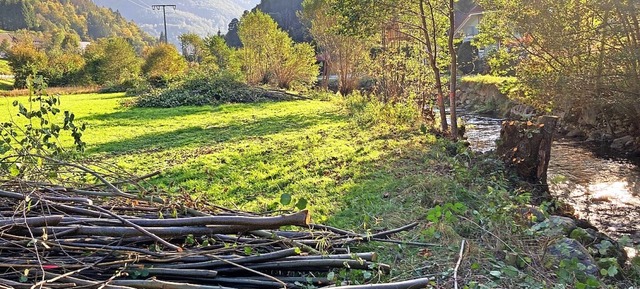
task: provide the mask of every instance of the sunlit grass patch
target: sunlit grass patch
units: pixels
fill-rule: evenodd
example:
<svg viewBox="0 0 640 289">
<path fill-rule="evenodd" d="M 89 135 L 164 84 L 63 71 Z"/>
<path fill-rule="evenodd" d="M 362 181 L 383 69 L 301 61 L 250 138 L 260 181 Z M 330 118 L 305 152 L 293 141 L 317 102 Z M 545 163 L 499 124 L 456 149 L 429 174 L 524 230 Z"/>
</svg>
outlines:
<svg viewBox="0 0 640 289">
<path fill-rule="evenodd" d="M 11 69 L 8 63 L 8 60 L 4 59 L 0 59 L 0 75 L 11 75 L 12 73 Z"/>
</svg>

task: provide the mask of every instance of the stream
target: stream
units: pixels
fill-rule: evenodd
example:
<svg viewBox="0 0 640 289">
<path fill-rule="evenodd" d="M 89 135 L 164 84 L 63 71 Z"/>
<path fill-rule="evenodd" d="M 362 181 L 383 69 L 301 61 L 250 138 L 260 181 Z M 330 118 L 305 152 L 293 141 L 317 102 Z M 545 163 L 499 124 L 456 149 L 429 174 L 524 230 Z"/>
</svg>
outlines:
<svg viewBox="0 0 640 289">
<path fill-rule="evenodd" d="M 640 167 L 637 162 L 613 156 L 606 151 L 589 148 L 585 143 L 561 140 L 553 143 L 551 153 L 551 158 L 548 171 L 549 188 L 553 196 L 574 207 L 577 217 L 588 221 L 604 233 L 617 239 L 625 235 L 629 236 L 636 244 L 640 244 Z M 499 137 L 502 120 L 470 114 L 463 114 L 462 117 L 467 125 L 466 136 L 473 150 L 483 152 L 495 149 L 495 142 Z"/>
</svg>

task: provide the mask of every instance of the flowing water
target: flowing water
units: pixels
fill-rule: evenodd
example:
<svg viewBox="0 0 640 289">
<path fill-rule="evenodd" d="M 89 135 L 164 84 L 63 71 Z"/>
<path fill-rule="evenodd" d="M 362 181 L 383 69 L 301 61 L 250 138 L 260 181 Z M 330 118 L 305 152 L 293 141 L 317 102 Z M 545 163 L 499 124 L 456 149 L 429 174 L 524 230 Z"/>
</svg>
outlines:
<svg viewBox="0 0 640 289">
<path fill-rule="evenodd" d="M 598 151 L 588 147 L 584 143 L 565 141 L 555 141 L 552 147 L 548 173 L 549 187 L 552 195 L 562 201 L 573 206 L 577 217 L 587 220 L 601 231 L 615 238 L 627 235 L 633 239 L 636 244 L 640 243 L 640 167 L 637 162 L 607 155 L 605 151 Z M 467 125 L 466 135 L 473 150 L 484 152 L 495 149 L 495 142 L 499 137 L 502 119 L 492 118 L 469 114 L 461 116 Z"/>
</svg>

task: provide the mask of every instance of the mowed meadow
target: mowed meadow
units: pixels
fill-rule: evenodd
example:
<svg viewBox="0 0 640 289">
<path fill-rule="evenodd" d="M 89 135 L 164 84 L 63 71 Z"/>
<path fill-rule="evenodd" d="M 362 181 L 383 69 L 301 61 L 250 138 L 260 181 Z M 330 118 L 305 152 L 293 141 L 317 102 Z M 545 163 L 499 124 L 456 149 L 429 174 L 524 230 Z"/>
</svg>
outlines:
<svg viewBox="0 0 640 289">
<path fill-rule="evenodd" d="M 412 133 L 405 128 L 385 126 L 373 129 L 360 127 L 350 120 L 344 108 L 335 101 L 298 101 L 173 108 L 127 108 L 120 104 L 128 99 L 122 93 L 61 96 L 61 109 L 72 111 L 76 116 L 76 122 L 88 124 L 83 139 L 88 145 L 85 154 L 86 159 L 115 163 L 132 172 L 140 175 L 156 171 L 163 173 L 151 183 L 162 189 L 177 194 L 187 192 L 195 200 L 211 202 L 221 206 L 254 211 L 269 211 L 294 208 L 282 206 L 279 201 L 282 194 L 290 194 L 295 200 L 306 199 L 316 222 L 332 221 L 339 223 L 347 222 L 352 227 L 365 226 L 361 220 L 380 220 L 385 211 L 383 197 L 410 184 L 405 178 L 417 177 L 421 173 L 419 169 L 410 169 L 404 158 L 416 157 L 424 152 L 425 136 Z M 5 98 L 0 101 L 1 121 L 6 121 L 18 111 L 10 104 L 16 99 L 27 104 L 27 98 Z M 353 219 L 339 219 L 344 214 L 371 215 L 357 221 Z M 71 145 L 71 137 L 63 139 L 64 144 Z"/>
</svg>

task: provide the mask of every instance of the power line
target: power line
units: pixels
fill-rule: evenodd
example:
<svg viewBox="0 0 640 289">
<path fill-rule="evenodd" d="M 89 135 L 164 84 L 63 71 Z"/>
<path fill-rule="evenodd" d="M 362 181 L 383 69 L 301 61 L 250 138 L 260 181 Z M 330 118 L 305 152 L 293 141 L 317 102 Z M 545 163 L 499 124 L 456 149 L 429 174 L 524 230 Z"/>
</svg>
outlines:
<svg viewBox="0 0 640 289">
<path fill-rule="evenodd" d="M 150 9 L 146 6 L 144 6 L 137 2 L 132 0 L 127 0 L 131 3 L 145 9 L 149 10 Z"/>
<path fill-rule="evenodd" d="M 157 9 L 158 10 L 162 9 L 163 13 L 164 25 L 164 38 L 166 44 L 168 41 L 167 29 L 166 20 L 166 12 L 165 8 L 167 7 L 171 7 L 175 10 L 176 9 L 176 5 L 158 4 L 154 5 L 152 5 L 152 9 L 155 10 Z"/>
</svg>

